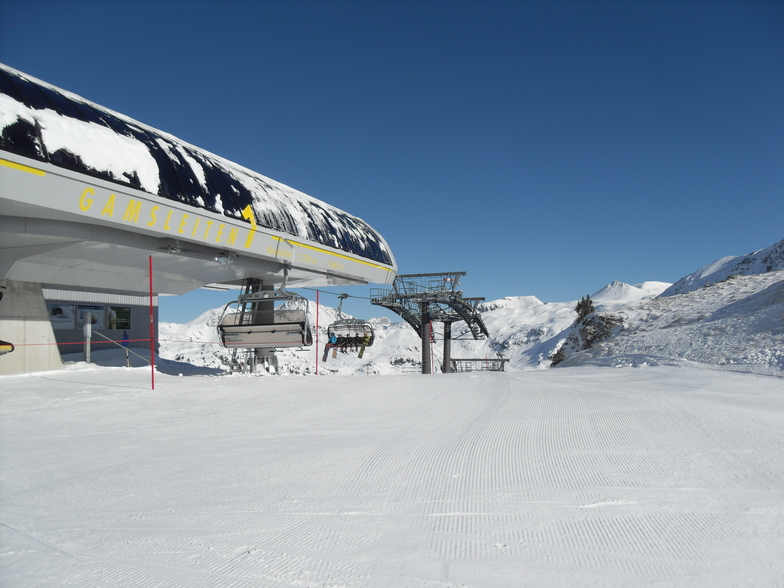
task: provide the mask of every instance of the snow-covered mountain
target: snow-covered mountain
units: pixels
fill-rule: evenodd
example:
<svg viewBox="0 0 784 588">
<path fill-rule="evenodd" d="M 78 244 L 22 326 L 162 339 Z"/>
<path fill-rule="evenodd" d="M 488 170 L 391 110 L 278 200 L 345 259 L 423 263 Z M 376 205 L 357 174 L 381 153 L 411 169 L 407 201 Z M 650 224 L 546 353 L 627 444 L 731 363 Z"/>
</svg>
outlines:
<svg viewBox="0 0 784 588">
<path fill-rule="evenodd" d="M 784 371 L 784 269 L 760 274 L 732 276 L 724 280 L 675 296 L 661 296 L 622 310 L 623 324 L 615 328 L 607 339 L 566 358 L 561 365 L 568 366 L 591 364 L 620 367 L 675 362 L 685 360 L 720 366 L 734 370 L 779 375 Z"/>
<path fill-rule="evenodd" d="M 614 281 L 591 295 L 597 317 L 613 317 L 603 323 L 607 332 L 596 335 L 596 319 L 590 329 L 576 323 L 575 301 L 544 303 L 533 296 L 508 297 L 482 304 L 479 308 L 491 337 L 475 342 L 463 323 L 453 325 L 452 357 L 480 359 L 502 356 L 508 360 L 506 370 L 549 368 L 551 355 L 563 347 L 566 353 L 560 366 L 589 364 L 619 366 L 690 361 L 721 366 L 732 369 L 782 375 L 784 363 L 784 240 L 774 245 L 749 255 L 723 258 L 671 285 L 660 281 L 632 285 Z M 376 334 L 375 344 L 359 359 L 356 352 L 318 357 L 320 374 L 383 374 L 420 371 L 421 349 L 418 336 L 407 323 L 371 318 Z M 219 345 L 215 328 L 221 309 L 210 310 L 187 324 L 160 323 L 161 357 L 226 370 L 230 353 Z M 316 348 L 282 350 L 278 355 L 282 373 L 299 374 L 314 373 L 316 364 Z M 337 309 L 322 304 L 318 310 L 320 353 L 326 340 L 326 326 L 337 318 Z M 441 368 L 443 332 L 441 324 L 434 324 L 433 366 Z M 308 309 L 313 326 L 316 322 L 316 305 L 311 302 Z"/>
<path fill-rule="evenodd" d="M 633 286 L 620 282 L 614 281 L 590 296 L 597 310 L 605 310 L 610 311 L 617 308 L 628 306 L 659 295 L 672 284 L 652 281 L 646 282 Z"/>
<path fill-rule="evenodd" d="M 670 296 L 687 292 L 718 282 L 735 275 L 754 275 L 784 269 L 784 239 L 773 245 L 745 255 L 723 257 L 682 278 L 662 293 L 662 296 Z"/>
</svg>

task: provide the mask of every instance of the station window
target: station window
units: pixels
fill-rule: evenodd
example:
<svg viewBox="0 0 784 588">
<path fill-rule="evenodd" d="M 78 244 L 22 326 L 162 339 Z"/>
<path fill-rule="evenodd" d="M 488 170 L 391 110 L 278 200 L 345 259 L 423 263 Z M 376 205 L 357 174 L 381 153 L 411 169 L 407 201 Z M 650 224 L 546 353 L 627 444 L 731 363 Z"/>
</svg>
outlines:
<svg viewBox="0 0 784 588">
<path fill-rule="evenodd" d="M 5 150 L 41 160 L 45 160 L 45 151 L 40 136 L 40 131 L 33 121 L 19 119 L 3 128 L 0 138 L 0 147 Z M 12 98 L 16 101 L 24 101 L 20 89 L 13 82 L 19 78 L 10 73 L 0 71 L 0 92 Z M 38 93 L 39 99 L 43 101 L 43 96 Z"/>
<path fill-rule="evenodd" d="M 169 157 L 157 143 L 153 135 L 135 127 L 132 128 L 128 127 L 134 137 L 146 145 L 150 153 L 156 161 L 158 167 L 160 183 L 158 193 L 158 195 L 171 200 L 182 202 L 187 202 L 184 189 Z"/>
<path fill-rule="evenodd" d="M 4 71 L 0 70 L 0 93 L 7 95 L 17 101 L 21 101 L 21 97 L 19 93 L 16 89 L 11 83 L 9 79 Z"/>
<path fill-rule="evenodd" d="M 57 92 L 46 87 L 42 86 L 36 86 L 52 106 L 49 108 L 53 108 L 61 115 L 79 120 L 83 120 L 80 114 L 74 106 L 72 102 Z"/>
<path fill-rule="evenodd" d="M 203 202 L 208 199 L 202 187 L 189 163 L 184 160 L 175 145 L 163 138 L 156 140 L 153 136 L 153 141 L 157 147 L 169 161 L 172 168 L 178 179 L 179 183 L 182 188 L 182 201 L 190 205 L 203 208 L 203 205 L 199 205 L 199 199 Z M 166 144 L 167 149 L 160 147 L 159 142 Z"/>
<path fill-rule="evenodd" d="M 82 120 L 108 127 L 107 123 L 101 119 L 99 113 L 88 104 L 75 101 L 70 101 L 79 114 Z"/>
<path fill-rule="evenodd" d="M 25 79 L 9 73 L 8 78 L 11 84 L 15 87 L 22 99 L 23 103 L 31 109 L 42 110 L 48 109 L 53 110 L 53 106 L 51 104 L 38 89 L 36 85 Z"/>
<path fill-rule="evenodd" d="M 205 195 L 205 208 L 210 211 L 217 213 L 220 208 L 226 211 L 228 207 L 225 206 L 225 199 L 220 197 L 224 194 L 228 194 L 229 190 L 228 186 L 225 181 L 223 174 L 215 172 L 211 163 L 201 155 L 186 148 L 188 155 L 198 161 L 204 171 L 208 188 L 208 194 Z M 221 199 L 219 206 L 215 204 Z"/>
<path fill-rule="evenodd" d="M 2 134 L 2 146 L 5 150 L 29 157 L 41 160 L 46 160 L 45 151 L 38 130 L 35 125 L 23 120 L 16 120 L 18 121 L 4 128 Z"/>
<path fill-rule="evenodd" d="M 218 211 L 215 201 L 220 197 L 220 205 L 225 215 L 242 219 L 242 212 L 248 205 L 252 205 L 253 198 L 250 192 L 237 180 L 228 173 L 214 165 L 211 161 L 207 160 L 201 164 L 204 170 L 216 190 L 214 198 L 212 202 L 214 210 Z M 262 226 L 271 227 L 261 219 L 258 219 Z"/>
</svg>

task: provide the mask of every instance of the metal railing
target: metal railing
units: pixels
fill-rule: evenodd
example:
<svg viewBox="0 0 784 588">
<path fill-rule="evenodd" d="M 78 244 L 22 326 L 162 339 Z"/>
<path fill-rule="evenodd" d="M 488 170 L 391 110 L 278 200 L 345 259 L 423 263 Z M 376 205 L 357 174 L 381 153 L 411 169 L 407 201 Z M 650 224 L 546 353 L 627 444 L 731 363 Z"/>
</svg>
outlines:
<svg viewBox="0 0 784 588">
<path fill-rule="evenodd" d="M 490 358 L 480 359 L 452 359 L 451 362 L 452 372 L 459 372 L 486 371 L 504 371 L 505 363 L 510 360 L 503 358 L 492 359 Z"/>
<path fill-rule="evenodd" d="M 124 349 L 126 353 L 126 367 L 131 367 L 129 354 L 132 354 L 138 357 L 144 361 L 150 366 L 151 361 L 147 359 L 131 350 L 127 347 L 118 342 L 107 337 L 101 333 L 97 331 L 92 331 L 92 334 L 97 335 L 109 342 L 115 344 L 115 345 Z"/>
</svg>

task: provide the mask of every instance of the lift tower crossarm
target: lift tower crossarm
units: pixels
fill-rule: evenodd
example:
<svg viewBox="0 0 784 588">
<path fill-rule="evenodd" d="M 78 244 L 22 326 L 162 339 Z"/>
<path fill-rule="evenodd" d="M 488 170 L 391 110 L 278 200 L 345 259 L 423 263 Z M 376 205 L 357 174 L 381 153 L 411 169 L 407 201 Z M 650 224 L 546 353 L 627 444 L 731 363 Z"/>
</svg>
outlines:
<svg viewBox="0 0 784 588">
<path fill-rule="evenodd" d="M 388 309 L 398 314 L 412 326 L 422 339 L 423 360 L 422 358 L 423 373 L 430 373 L 429 356 L 430 331 L 429 326 L 431 321 L 443 322 L 445 330 L 445 356 L 449 356 L 448 345 L 451 340 L 451 330 L 448 336 L 446 332 L 454 322 L 465 321 L 475 339 L 482 339 L 490 336 L 478 310 L 479 303 L 485 298 L 477 297 L 464 298 L 462 290 L 458 290 L 460 277 L 466 276 L 465 272 L 442 272 L 444 273 L 401 274 L 396 277 L 392 285 L 392 289 L 371 289 L 371 303 Z M 449 372 L 451 365 L 445 363 L 444 370 Z"/>
</svg>

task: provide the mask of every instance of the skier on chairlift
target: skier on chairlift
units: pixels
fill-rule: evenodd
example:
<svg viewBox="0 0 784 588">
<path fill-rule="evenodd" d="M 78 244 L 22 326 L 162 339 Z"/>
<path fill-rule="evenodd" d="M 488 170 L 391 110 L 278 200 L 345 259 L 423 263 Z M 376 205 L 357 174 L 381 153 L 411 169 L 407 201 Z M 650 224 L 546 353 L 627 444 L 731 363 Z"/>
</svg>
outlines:
<svg viewBox="0 0 784 588">
<path fill-rule="evenodd" d="M 358 356 L 361 359 L 363 356 L 366 348 L 371 342 L 371 338 L 369 334 L 365 332 L 362 337 L 360 341 L 360 348 Z"/>
<path fill-rule="evenodd" d="M 338 339 L 336 335 L 332 334 L 329 338 L 327 343 L 325 344 L 325 348 L 322 360 L 323 362 L 327 362 L 328 354 L 329 350 L 337 345 L 337 341 Z"/>
</svg>

